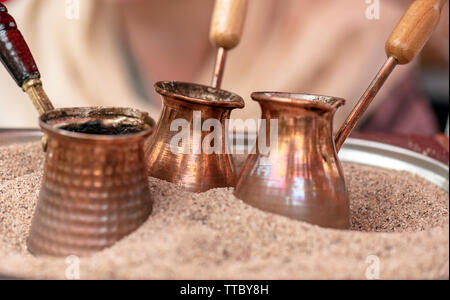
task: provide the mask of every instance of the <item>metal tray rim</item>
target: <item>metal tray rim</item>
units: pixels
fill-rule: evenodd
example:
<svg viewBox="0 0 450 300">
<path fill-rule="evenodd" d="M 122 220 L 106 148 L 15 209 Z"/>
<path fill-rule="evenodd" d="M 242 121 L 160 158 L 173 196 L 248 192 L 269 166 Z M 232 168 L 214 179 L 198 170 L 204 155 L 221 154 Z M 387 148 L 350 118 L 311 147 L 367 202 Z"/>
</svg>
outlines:
<svg viewBox="0 0 450 300">
<path fill-rule="evenodd" d="M 349 138 L 344 145 L 339 155 L 340 160 L 344 162 L 351 162 L 393 170 L 408 171 L 419 176 L 449 192 L 449 166 L 434 159 L 424 155 L 407 149 L 378 142 Z"/>
<path fill-rule="evenodd" d="M 350 162 L 393 170 L 408 171 L 419 176 L 443 189 L 448 193 L 449 191 L 449 166 L 432 158 L 416 152 L 403 148 L 378 142 L 352 138 L 348 138 L 343 146 L 338 156 L 342 162 Z M 0 146 L 15 143 L 21 143 L 33 141 L 38 141 L 42 133 L 38 130 L 28 130 L 24 131 L 16 131 L 0 133 Z M 256 139 L 256 135 L 247 135 L 250 144 Z M 244 136 L 238 134 L 235 138 L 241 138 Z"/>
</svg>

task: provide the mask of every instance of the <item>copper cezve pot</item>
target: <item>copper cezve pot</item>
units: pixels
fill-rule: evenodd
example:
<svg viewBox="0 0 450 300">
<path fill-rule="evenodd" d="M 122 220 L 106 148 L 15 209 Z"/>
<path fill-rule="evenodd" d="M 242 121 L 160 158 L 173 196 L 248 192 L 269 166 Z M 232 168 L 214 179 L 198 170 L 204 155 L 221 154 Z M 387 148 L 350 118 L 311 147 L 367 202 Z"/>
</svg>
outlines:
<svg viewBox="0 0 450 300">
<path fill-rule="evenodd" d="M 146 145 L 146 159 L 150 176 L 181 185 L 186 189 L 193 192 L 203 192 L 213 188 L 226 187 L 234 187 L 236 178 L 235 166 L 231 155 L 227 149 L 228 145 L 226 139 L 228 130 L 226 122 L 229 118 L 232 109 L 244 107 L 244 101 L 240 96 L 223 90 L 196 84 L 177 82 L 159 82 L 155 84 L 156 91 L 163 97 L 163 109 L 154 133 Z M 203 143 L 209 134 L 215 134 L 214 144 L 220 146 L 214 153 L 205 153 Z M 186 126 L 188 135 L 186 139 L 179 142 L 176 138 L 180 131 L 177 124 Z M 213 132 L 207 124 L 208 120 L 217 120 L 220 124 L 220 132 Z"/>
<path fill-rule="evenodd" d="M 258 208 L 321 226 L 342 229 L 347 229 L 350 224 L 350 209 L 349 198 L 337 153 L 348 136 L 397 64 L 407 64 L 418 54 L 432 34 L 438 23 L 441 11 L 447 0 L 416 0 L 409 8 L 392 33 L 386 43 L 387 60 L 342 126 L 334 138 L 332 124 L 334 113 L 339 106 L 345 104 L 343 99 L 325 96 L 298 94 L 261 92 L 252 94 L 252 98 L 259 103 L 262 109 L 262 120 L 278 120 L 278 136 L 275 145 L 270 145 L 268 153 L 261 153 L 257 142 L 256 154 L 250 155 L 244 165 L 235 190 L 235 196 Z M 270 134 L 270 124 L 267 124 L 268 131 L 260 133 L 258 140 L 265 134 Z"/>
<path fill-rule="evenodd" d="M 152 212 L 152 197 L 149 190 L 144 154 L 144 143 L 153 131 L 155 123 L 146 113 L 130 108 L 103 108 L 99 107 L 54 109 L 43 88 L 37 66 L 13 18 L 9 15 L 5 6 L 0 3 L 0 56 L 3 63 L 18 84 L 29 95 L 40 114 L 40 125 L 44 133 L 43 145 L 46 153 L 42 183 L 27 243 L 29 251 L 37 255 L 67 256 L 72 255 L 82 256 L 91 254 L 113 244 L 139 227 Z"/>
<path fill-rule="evenodd" d="M 324 96 L 278 93 L 262 93 L 253 93 L 251 97 L 261 105 L 263 123 L 257 140 L 255 153 L 249 155 L 242 169 L 234 193 L 236 197 L 260 209 L 326 227 L 339 228 L 349 228 L 349 196 L 345 185 L 343 173 L 337 155 L 332 134 L 332 123 L 334 114 L 337 108 L 345 103 L 344 99 Z M 277 132 L 275 141 L 270 137 L 272 128 L 269 120 L 277 120 Z M 263 137 L 270 151 L 261 154 L 259 142 Z M 271 140 L 274 144 L 270 145 Z"/>
</svg>

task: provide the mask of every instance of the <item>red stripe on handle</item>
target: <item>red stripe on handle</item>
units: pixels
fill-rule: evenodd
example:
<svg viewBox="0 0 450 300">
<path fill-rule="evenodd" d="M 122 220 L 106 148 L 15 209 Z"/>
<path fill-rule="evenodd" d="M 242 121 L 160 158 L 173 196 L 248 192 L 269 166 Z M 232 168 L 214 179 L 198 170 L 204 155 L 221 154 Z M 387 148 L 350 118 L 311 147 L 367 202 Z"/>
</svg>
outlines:
<svg viewBox="0 0 450 300">
<path fill-rule="evenodd" d="M 9 14 L 7 8 L 0 2 L 0 58 L 2 62 L 19 86 L 22 86 L 25 81 L 34 78 L 40 78 L 40 74 L 36 64 L 27 44 L 17 27 L 17 25 L 13 17 Z"/>
</svg>

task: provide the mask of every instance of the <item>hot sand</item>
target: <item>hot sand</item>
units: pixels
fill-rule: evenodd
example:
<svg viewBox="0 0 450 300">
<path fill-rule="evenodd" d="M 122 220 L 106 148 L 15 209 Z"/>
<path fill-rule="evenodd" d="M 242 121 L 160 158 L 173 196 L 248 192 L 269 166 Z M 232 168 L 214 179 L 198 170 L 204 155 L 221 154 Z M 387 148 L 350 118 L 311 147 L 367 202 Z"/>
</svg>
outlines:
<svg viewBox="0 0 450 300">
<path fill-rule="evenodd" d="M 142 227 L 110 248 L 88 258 L 80 258 L 80 279 L 339 279 L 366 279 L 366 270 L 374 261 L 370 259 L 373 254 L 380 260 L 380 279 L 449 279 L 449 202 L 447 193 L 430 183 L 410 173 L 392 171 L 345 163 L 344 169 L 351 197 L 352 231 L 341 231 L 325 229 L 257 210 L 236 199 L 232 194 L 232 189 L 215 189 L 202 194 L 189 193 L 174 185 L 152 178 L 148 179 L 155 198 L 154 212 Z M 39 142 L 14 146 L 0 147 L 0 274 L 15 277 L 64 279 L 68 264 L 63 258 L 35 258 L 27 252 L 25 243 L 39 191 L 43 158 Z"/>
</svg>

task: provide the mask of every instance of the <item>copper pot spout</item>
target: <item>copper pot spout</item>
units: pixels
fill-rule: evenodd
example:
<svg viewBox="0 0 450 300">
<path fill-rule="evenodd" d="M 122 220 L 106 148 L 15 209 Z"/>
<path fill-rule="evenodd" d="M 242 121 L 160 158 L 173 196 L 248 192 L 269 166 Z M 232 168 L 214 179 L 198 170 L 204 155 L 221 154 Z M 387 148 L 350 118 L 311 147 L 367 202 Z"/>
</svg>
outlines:
<svg viewBox="0 0 450 300">
<path fill-rule="evenodd" d="M 234 192 L 236 197 L 251 205 L 266 211 L 271 212 L 325 227 L 344 229 L 349 228 L 349 199 L 344 180 L 343 172 L 337 156 L 332 133 L 332 122 L 334 114 L 337 108 L 345 103 L 343 99 L 325 96 L 279 93 L 252 93 L 252 98 L 259 103 L 262 109 L 262 118 L 266 123 L 265 128 L 270 129 L 269 120 L 278 120 L 277 145 L 269 145 L 269 153 L 261 153 L 259 145 L 257 141 L 255 154 L 250 154 L 244 165 L 240 175 Z M 258 140 L 266 134 L 265 140 L 269 141 L 270 130 L 260 131 Z"/>
<path fill-rule="evenodd" d="M 163 96 L 163 109 L 154 134 L 148 141 L 146 145 L 146 159 L 150 176 L 181 185 L 186 189 L 193 192 L 203 192 L 214 188 L 234 186 L 236 177 L 235 167 L 230 153 L 227 148 L 227 121 L 233 108 L 244 108 L 244 101 L 240 96 L 226 91 L 202 85 L 178 82 L 157 82 L 155 86 L 156 91 Z M 215 149 L 213 153 L 205 153 L 204 146 L 207 140 L 211 135 L 215 135 L 214 145 Z M 187 129 L 185 139 L 181 140 L 177 139 L 180 135 L 180 130 L 183 126 Z M 219 128 L 210 128 L 211 120 L 215 120 Z"/>
</svg>

